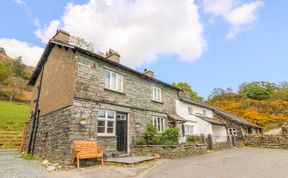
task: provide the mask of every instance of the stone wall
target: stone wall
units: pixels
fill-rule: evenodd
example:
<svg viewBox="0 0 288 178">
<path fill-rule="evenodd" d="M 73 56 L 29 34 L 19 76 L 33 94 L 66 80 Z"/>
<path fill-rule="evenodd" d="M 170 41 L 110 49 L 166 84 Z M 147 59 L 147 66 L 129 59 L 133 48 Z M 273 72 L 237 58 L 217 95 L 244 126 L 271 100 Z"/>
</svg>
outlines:
<svg viewBox="0 0 288 178">
<path fill-rule="evenodd" d="M 245 146 L 259 147 L 268 148 L 275 148 L 284 149 L 288 149 L 288 135 L 249 135 L 244 137 L 244 142 Z"/>
<path fill-rule="evenodd" d="M 35 144 L 35 149 L 34 153 L 39 157 L 44 159 L 45 158 L 56 161 L 60 162 L 64 162 L 66 161 L 71 162 L 71 148 L 72 144 L 70 139 L 71 131 L 70 129 L 72 124 L 71 115 L 71 105 L 70 107 L 64 108 L 60 110 L 56 111 L 40 117 L 37 132 Z M 30 125 L 29 129 L 27 133 L 26 146 L 28 145 L 31 131 L 31 120 L 29 125 Z"/>
<path fill-rule="evenodd" d="M 195 155 L 200 154 L 206 153 L 207 149 L 207 146 L 203 144 L 192 144 L 190 145 L 185 144 L 181 145 L 135 145 L 131 146 L 130 150 L 131 155 L 142 155 L 157 156 L 161 156 L 161 158 L 175 159 L 176 158 L 184 158 Z"/>
<path fill-rule="evenodd" d="M 215 142 L 217 143 L 213 143 L 213 150 L 217 150 L 228 149 L 233 148 L 232 144 L 229 142 Z"/>
<path fill-rule="evenodd" d="M 171 113 L 176 113 L 175 100 L 176 100 L 178 91 L 154 81 L 149 78 L 143 76 L 119 67 L 100 60 L 98 59 L 89 57 L 82 54 L 78 54 L 77 63 L 76 86 L 75 97 L 88 99 L 92 99 L 97 101 L 110 103 L 118 105 L 125 106 L 132 108 L 139 108 L 158 112 Z M 123 92 L 117 92 L 108 90 L 104 88 L 105 82 L 104 74 L 106 69 L 119 74 L 123 76 Z M 162 89 L 162 102 L 156 102 L 151 100 L 151 94 L 152 86 L 158 87 Z"/>
</svg>

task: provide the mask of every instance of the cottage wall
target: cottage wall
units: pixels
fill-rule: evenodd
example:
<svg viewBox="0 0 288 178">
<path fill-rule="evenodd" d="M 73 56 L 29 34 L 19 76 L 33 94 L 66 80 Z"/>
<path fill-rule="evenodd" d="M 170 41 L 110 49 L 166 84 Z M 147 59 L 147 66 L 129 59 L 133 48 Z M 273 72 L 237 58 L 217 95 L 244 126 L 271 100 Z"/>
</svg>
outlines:
<svg viewBox="0 0 288 178">
<path fill-rule="evenodd" d="M 53 111 L 72 105 L 73 101 L 74 88 L 76 72 L 76 63 L 74 59 L 75 55 L 72 50 L 68 50 L 55 46 L 48 57 L 48 59 L 44 66 L 44 71 L 39 105 L 41 110 L 40 114 L 41 116 Z M 34 110 L 35 105 L 37 97 L 38 91 L 37 87 L 38 87 L 40 83 L 41 73 L 38 77 L 36 82 L 33 88 L 33 98 L 31 102 L 31 110 Z"/>
<path fill-rule="evenodd" d="M 152 81 L 141 76 L 102 61 L 95 59 L 88 59 L 91 57 L 80 55 L 78 53 L 77 64 L 77 69 L 76 88 L 75 97 L 95 100 L 97 101 L 108 102 L 117 105 L 126 106 L 132 108 L 140 108 L 160 112 L 171 113 L 175 113 L 175 102 L 177 95 L 177 90 L 173 89 Z M 104 88 L 104 74 L 105 70 L 109 70 L 121 74 L 124 78 L 124 89 L 123 93 L 108 90 Z M 156 102 L 151 100 L 151 94 L 152 86 L 158 87 L 162 89 L 162 103 Z"/>
</svg>

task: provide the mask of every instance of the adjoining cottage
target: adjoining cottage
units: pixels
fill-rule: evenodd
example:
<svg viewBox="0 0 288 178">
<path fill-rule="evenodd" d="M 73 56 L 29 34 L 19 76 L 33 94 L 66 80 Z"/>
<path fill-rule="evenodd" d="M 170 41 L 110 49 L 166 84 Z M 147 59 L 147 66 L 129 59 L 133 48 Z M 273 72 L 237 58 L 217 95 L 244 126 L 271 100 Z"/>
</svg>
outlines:
<svg viewBox="0 0 288 178">
<path fill-rule="evenodd" d="M 181 127 L 182 131 L 182 135 L 181 142 L 185 142 L 186 136 L 191 135 L 198 135 L 202 134 L 206 135 L 211 134 L 214 142 L 220 142 L 227 141 L 227 136 L 235 136 L 241 137 L 247 134 L 257 134 L 262 132 L 262 128 L 259 126 L 249 122 L 241 118 L 235 116 L 224 111 L 220 109 L 201 102 L 196 101 L 181 93 L 180 93 L 176 102 L 176 113 L 184 118 L 183 126 Z"/>
<path fill-rule="evenodd" d="M 49 41 L 28 84 L 33 85 L 33 99 L 31 103 L 31 111 L 28 130 L 26 137 L 26 147 L 29 154 L 34 152 L 39 156 L 49 159 L 61 161 L 67 164 L 71 163 L 72 155 L 72 144 L 74 140 L 96 140 L 100 147 L 105 149 L 106 154 L 116 153 L 121 154 L 129 154 L 133 138 L 142 136 L 146 129 L 148 124 L 153 124 L 160 133 L 170 127 L 183 127 L 183 136 L 193 134 L 211 134 L 225 136 L 225 125 L 228 129 L 228 134 L 233 134 L 243 130 L 251 128 L 259 128 L 257 126 L 228 114 L 211 106 L 193 101 L 189 98 L 185 98 L 180 94 L 182 90 L 164 82 L 155 79 L 152 71 L 147 69 L 142 73 L 120 64 L 120 56 L 115 50 L 110 50 L 106 53 L 94 53 L 76 46 L 69 44 L 70 34 L 62 30 L 58 30 L 54 37 Z M 192 105 L 195 111 L 191 110 L 191 115 L 184 114 L 183 107 Z M 222 118 L 213 117 L 215 113 Z"/>
</svg>

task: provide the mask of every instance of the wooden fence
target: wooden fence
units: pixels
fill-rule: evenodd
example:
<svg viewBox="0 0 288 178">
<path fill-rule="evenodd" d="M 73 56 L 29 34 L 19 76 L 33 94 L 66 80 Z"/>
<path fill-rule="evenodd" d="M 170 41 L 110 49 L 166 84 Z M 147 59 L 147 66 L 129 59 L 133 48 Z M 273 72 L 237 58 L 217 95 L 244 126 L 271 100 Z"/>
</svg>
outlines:
<svg viewBox="0 0 288 178">
<path fill-rule="evenodd" d="M 14 150 L 23 151 L 23 147 L 25 139 L 24 137 L 26 130 L 26 123 L 25 123 L 22 131 L 8 131 L 0 130 L 0 153 L 1 151 Z"/>
</svg>

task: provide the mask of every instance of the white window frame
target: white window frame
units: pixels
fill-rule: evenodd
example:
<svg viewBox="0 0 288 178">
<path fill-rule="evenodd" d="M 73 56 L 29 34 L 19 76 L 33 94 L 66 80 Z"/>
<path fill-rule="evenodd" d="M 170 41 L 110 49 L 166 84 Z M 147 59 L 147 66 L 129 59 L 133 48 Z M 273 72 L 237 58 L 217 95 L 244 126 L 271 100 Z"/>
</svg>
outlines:
<svg viewBox="0 0 288 178">
<path fill-rule="evenodd" d="M 235 128 L 228 128 L 228 135 L 235 136 L 237 136 L 237 129 Z"/>
<path fill-rule="evenodd" d="M 116 112 L 114 111 L 105 110 L 101 110 L 99 111 L 98 112 L 97 130 L 97 135 L 100 136 L 115 136 L 116 124 Z M 99 133 L 98 130 L 98 123 L 99 121 L 103 121 L 105 122 L 104 127 L 104 133 Z M 113 133 L 108 133 L 108 122 L 110 122 L 108 121 L 113 122 Z M 105 113 L 105 117 L 101 118 L 103 117 L 99 117 L 99 112 L 106 112 Z M 114 113 L 114 117 L 112 118 L 108 118 L 108 114 L 109 112 L 112 113 Z"/>
<path fill-rule="evenodd" d="M 152 87 L 152 94 L 151 98 L 153 101 L 162 102 L 162 92 L 161 88 L 160 88 L 153 86 Z"/>
<path fill-rule="evenodd" d="M 152 121 L 153 125 L 157 130 L 160 134 L 161 133 L 164 132 L 166 128 L 165 127 L 165 123 L 166 119 L 164 117 L 152 116 Z"/>
<path fill-rule="evenodd" d="M 119 92 L 123 92 L 123 87 L 124 77 L 120 74 L 107 70 L 105 70 L 104 75 L 104 87 L 107 89 Z M 108 78 L 109 81 L 107 83 L 106 74 L 110 75 L 109 76 L 109 80 Z M 114 80 L 113 77 L 113 76 L 115 76 Z"/>
<path fill-rule="evenodd" d="M 193 115 L 193 107 L 192 106 L 188 106 L 188 115 Z"/>
<path fill-rule="evenodd" d="M 186 124 L 184 124 L 185 134 L 185 136 L 190 136 L 194 134 L 194 125 Z"/>
</svg>

